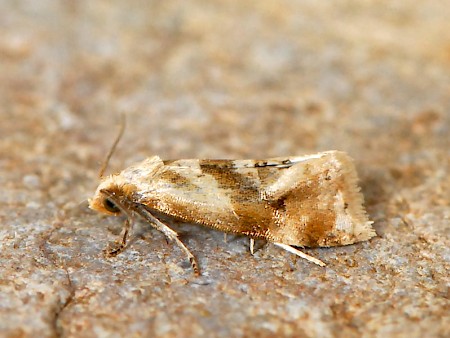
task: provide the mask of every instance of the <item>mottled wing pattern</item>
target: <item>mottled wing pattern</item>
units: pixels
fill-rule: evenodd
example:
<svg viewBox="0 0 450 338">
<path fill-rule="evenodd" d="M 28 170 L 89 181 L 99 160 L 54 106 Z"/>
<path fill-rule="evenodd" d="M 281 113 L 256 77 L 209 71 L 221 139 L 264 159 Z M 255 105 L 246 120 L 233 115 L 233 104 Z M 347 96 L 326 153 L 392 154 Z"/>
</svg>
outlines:
<svg viewBox="0 0 450 338">
<path fill-rule="evenodd" d="M 374 233 L 362 206 L 362 197 L 356 185 L 357 178 L 353 164 L 345 153 L 332 151 L 313 155 L 263 160 L 186 160 L 162 161 L 149 182 L 145 182 L 147 188 L 139 192 L 139 202 L 153 209 L 189 222 L 195 222 L 228 232 L 232 232 L 297 246 L 328 246 L 349 244 L 373 237 Z"/>
<path fill-rule="evenodd" d="M 158 178 L 154 180 L 149 190 L 142 194 L 142 203 L 154 209 L 190 222 L 196 222 L 228 232 L 240 233 L 261 238 L 264 229 L 268 224 L 273 223 L 273 209 L 264 207 L 267 203 L 260 198 L 259 194 L 261 181 L 255 168 L 251 166 L 236 166 L 235 161 L 221 160 L 178 160 L 178 161 L 165 161 L 165 170 L 159 174 Z"/>
</svg>

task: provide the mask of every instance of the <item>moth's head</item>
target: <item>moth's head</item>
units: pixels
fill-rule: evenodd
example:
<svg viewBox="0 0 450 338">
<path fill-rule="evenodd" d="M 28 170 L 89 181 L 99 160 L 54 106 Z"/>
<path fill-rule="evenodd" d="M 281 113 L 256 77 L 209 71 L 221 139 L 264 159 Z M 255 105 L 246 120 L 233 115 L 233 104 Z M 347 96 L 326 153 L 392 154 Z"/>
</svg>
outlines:
<svg viewBox="0 0 450 338">
<path fill-rule="evenodd" d="M 124 183 L 120 175 L 112 175 L 104 178 L 98 187 L 92 199 L 89 199 L 89 208 L 106 214 L 118 216 L 122 213 L 124 207 L 126 207 L 125 202 L 129 196 L 133 193 L 133 187 L 128 184 Z"/>
</svg>

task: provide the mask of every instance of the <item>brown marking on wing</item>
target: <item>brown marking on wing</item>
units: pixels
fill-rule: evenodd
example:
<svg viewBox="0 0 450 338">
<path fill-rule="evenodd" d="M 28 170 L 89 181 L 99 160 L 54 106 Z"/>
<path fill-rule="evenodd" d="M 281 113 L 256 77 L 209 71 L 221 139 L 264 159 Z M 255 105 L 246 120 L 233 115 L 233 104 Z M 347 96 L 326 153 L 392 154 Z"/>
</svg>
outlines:
<svg viewBox="0 0 450 338">
<path fill-rule="evenodd" d="M 195 190 L 198 188 L 188 177 L 182 175 L 175 170 L 169 168 L 165 170 L 158 176 L 157 180 L 162 180 L 168 182 L 176 187 L 181 187 L 179 188 Z"/>
<path fill-rule="evenodd" d="M 287 217 L 288 222 L 286 231 L 291 232 L 287 237 L 293 238 L 298 243 L 292 242 L 287 244 L 313 247 L 322 246 L 329 246 L 336 245 L 334 239 L 335 235 L 336 213 L 334 209 L 334 197 L 337 191 L 335 184 L 328 184 L 326 193 L 320 185 L 320 174 L 311 176 L 306 182 L 302 182 L 299 186 L 286 196 L 285 200 Z"/>
<path fill-rule="evenodd" d="M 214 165 L 209 160 L 206 164 L 201 161 L 200 166 L 204 174 L 213 176 L 218 183 L 219 188 L 226 191 L 237 219 L 233 220 L 232 231 L 246 234 L 253 237 L 261 238 L 266 231 L 274 222 L 274 208 L 270 206 L 267 202 L 261 200 L 259 196 L 259 188 L 260 180 L 250 173 L 252 169 L 241 169 L 229 168 L 225 170 Z"/>
</svg>

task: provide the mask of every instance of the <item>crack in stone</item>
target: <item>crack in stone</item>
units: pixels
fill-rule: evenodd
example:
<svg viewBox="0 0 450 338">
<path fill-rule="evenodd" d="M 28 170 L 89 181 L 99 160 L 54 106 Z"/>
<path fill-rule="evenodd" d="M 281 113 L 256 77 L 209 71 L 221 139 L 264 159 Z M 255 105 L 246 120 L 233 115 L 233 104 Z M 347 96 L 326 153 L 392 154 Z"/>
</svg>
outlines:
<svg viewBox="0 0 450 338">
<path fill-rule="evenodd" d="M 44 232 L 41 236 L 41 241 L 39 244 L 39 248 L 43 255 L 50 263 L 53 267 L 61 269 L 64 271 L 66 278 L 65 288 L 69 293 L 65 300 L 61 297 L 58 298 L 59 302 L 56 304 L 50 325 L 54 333 L 53 336 L 58 338 L 64 336 L 64 329 L 60 322 L 63 312 L 73 303 L 75 296 L 75 288 L 71 277 L 68 269 L 64 260 L 59 259 L 55 253 L 50 250 L 47 244 L 49 239 L 53 234 L 54 232 L 62 227 L 62 222 L 59 220 L 54 223 L 52 228 Z"/>
<path fill-rule="evenodd" d="M 55 310 L 52 322 L 52 326 L 55 333 L 55 337 L 64 337 L 64 330 L 63 326 L 60 322 L 63 313 L 73 302 L 75 298 L 75 288 L 72 282 L 71 276 L 67 269 L 63 267 L 66 275 L 67 283 L 67 289 L 69 293 L 65 300 L 59 307 L 57 306 Z"/>
</svg>

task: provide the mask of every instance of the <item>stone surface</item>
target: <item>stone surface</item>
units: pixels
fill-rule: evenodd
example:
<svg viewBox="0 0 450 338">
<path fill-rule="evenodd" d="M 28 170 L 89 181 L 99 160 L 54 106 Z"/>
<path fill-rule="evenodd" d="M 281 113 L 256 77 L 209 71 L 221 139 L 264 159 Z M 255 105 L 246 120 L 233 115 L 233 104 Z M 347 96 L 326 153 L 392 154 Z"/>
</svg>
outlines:
<svg viewBox="0 0 450 338">
<path fill-rule="evenodd" d="M 410 337 L 446 337 L 450 336 L 449 297 L 450 20 L 450 7 L 443 1 L 334 1 L 205 1 L 5 1 L 0 2 L 0 206 L 0 337 L 140 337 Z M 261 242 L 254 258 L 250 255 L 246 238 L 229 237 L 226 244 L 221 233 L 191 225 L 172 223 L 199 260 L 204 276 L 195 279 L 182 251 L 143 224 L 130 248 L 114 259 L 104 259 L 102 249 L 119 234 L 123 220 L 99 215 L 86 209 L 86 202 L 98 184 L 97 172 L 117 132 L 117 123 L 121 112 L 127 113 L 127 132 L 110 164 L 110 173 L 155 153 L 164 158 L 253 158 L 301 154 L 331 149 L 345 150 L 355 158 L 367 207 L 379 236 L 366 243 L 331 249 L 305 249 L 308 253 L 328 263 L 324 269 Z"/>
</svg>

